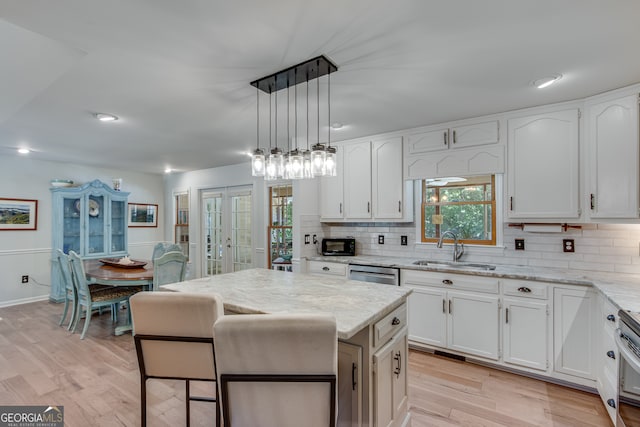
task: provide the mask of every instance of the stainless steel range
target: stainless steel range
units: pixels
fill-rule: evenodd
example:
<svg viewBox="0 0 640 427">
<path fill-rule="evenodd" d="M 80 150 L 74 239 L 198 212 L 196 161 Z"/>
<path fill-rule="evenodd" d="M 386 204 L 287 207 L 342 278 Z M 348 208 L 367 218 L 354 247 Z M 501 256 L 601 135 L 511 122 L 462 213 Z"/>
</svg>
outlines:
<svg viewBox="0 0 640 427">
<path fill-rule="evenodd" d="M 616 340 L 620 356 L 617 411 L 617 420 L 616 427 L 640 427 L 640 313 L 632 313 L 622 310 L 618 313 L 620 321 L 619 328 L 616 332 Z"/>
</svg>

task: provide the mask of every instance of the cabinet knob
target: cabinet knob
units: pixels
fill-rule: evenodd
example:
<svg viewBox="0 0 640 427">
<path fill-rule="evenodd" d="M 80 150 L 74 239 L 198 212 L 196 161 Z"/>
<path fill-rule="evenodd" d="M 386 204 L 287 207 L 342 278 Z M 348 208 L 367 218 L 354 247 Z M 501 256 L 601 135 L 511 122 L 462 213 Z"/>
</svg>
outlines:
<svg viewBox="0 0 640 427">
<path fill-rule="evenodd" d="M 330 269 L 329 267 L 325 266 L 321 269 L 324 271 L 329 271 Z"/>
<path fill-rule="evenodd" d="M 615 355 L 614 351 L 610 350 L 605 354 L 610 358 L 613 359 L 615 359 Z"/>
<path fill-rule="evenodd" d="M 615 316 L 612 314 L 608 314 L 610 315 L 607 315 L 606 319 L 610 321 L 615 322 Z"/>
<path fill-rule="evenodd" d="M 394 317 L 391 323 L 391 324 L 395 326 L 400 324 L 401 322 L 399 318 L 398 317 Z"/>
<path fill-rule="evenodd" d="M 608 399 L 607 402 L 608 405 L 613 408 L 616 408 L 616 404 L 614 399 Z"/>
<path fill-rule="evenodd" d="M 520 292 L 526 293 L 530 293 L 531 291 L 531 289 L 527 287 L 519 287 L 518 290 Z"/>
<path fill-rule="evenodd" d="M 448 285 L 453 285 L 453 281 L 449 279 L 443 279 L 442 282 L 443 284 Z"/>
</svg>

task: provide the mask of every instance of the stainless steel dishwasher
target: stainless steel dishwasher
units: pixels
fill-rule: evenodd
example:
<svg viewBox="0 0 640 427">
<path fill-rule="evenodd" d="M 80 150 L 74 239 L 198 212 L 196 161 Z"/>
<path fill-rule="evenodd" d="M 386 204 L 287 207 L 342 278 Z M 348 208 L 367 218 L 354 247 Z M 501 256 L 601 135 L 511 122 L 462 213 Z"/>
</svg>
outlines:
<svg viewBox="0 0 640 427">
<path fill-rule="evenodd" d="M 368 282 L 398 286 L 400 285 L 399 274 L 399 268 L 383 267 L 354 264 L 349 264 L 348 269 L 348 278 L 351 280 L 356 280 Z"/>
</svg>

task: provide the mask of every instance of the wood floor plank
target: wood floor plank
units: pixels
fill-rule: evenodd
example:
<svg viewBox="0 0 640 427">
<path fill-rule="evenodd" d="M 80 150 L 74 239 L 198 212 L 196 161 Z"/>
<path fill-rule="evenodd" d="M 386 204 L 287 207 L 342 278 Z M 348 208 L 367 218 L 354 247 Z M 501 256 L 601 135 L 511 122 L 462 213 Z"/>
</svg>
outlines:
<svg viewBox="0 0 640 427">
<path fill-rule="evenodd" d="M 127 310 L 120 311 L 118 323 L 112 323 L 108 312 L 93 317 L 85 340 L 80 340 L 78 332 L 72 333 L 57 325 L 63 309 L 61 304 L 39 302 L 0 309 L 0 404 L 24 405 L 31 404 L 65 406 L 65 426 L 138 426 L 140 422 L 140 381 L 133 339 L 129 334 L 117 337 L 113 335 L 114 326 L 126 323 Z M 415 351 L 409 353 L 409 404 L 413 427 L 494 426 L 551 426 L 555 427 L 592 426 L 610 427 L 610 423 L 604 407 L 598 396 L 482 366 Z M 185 425 L 185 394 L 183 382 L 152 380 L 148 382 L 148 426 L 169 427 Z M 197 402 L 192 405 L 192 425 L 215 425 L 215 408 L 212 404 Z M 207 395 L 214 390 L 209 383 L 192 386 L 194 394 Z"/>
</svg>

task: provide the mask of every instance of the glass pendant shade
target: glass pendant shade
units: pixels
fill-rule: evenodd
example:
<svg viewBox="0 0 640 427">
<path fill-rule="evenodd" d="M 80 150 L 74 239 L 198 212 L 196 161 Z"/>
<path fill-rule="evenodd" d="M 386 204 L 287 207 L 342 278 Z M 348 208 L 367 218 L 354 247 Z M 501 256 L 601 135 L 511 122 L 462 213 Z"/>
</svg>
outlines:
<svg viewBox="0 0 640 427">
<path fill-rule="evenodd" d="M 290 179 L 291 177 L 292 166 L 291 163 L 290 154 L 286 153 L 283 157 L 283 173 L 282 177 L 285 179 Z"/>
<path fill-rule="evenodd" d="M 312 171 L 311 153 L 309 150 L 305 150 L 302 154 L 303 156 L 303 175 L 305 179 L 313 178 Z"/>
<path fill-rule="evenodd" d="M 323 176 L 325 173 L 325 166 L 326 154 L 325 147 L 321 144 L 315 144 L 311 153 L 311 172 L 313 177 Z"/>
<path fill-rule="evenodd" d="M 280 149 L 275 148 L 271 150 L 271 153 L 267 159 L 266 164 L 266 170 L 265 179 L 270 180 L 274 180 L 283 177 L 284 169 L 284 161 L 282 153 Z"/>
<path fill-rule="evenodd" d="M 325 176 L 337 176 L 337 155 L 335 147 L 327 147 L 325 157 Z"/>
<path fill-rule="evenodd" d="M 299 150 L 293 150 L 289 156 L 290 164 L 290 170 L 289 179 L 304 179 L 304 158 L 302 154 L 297 151 Z"/>
<path fill-rule="evenodd" d="M 265 168 L 266 168 L 264 151 L 258 148 L 253 152 L 252 157 L 252 176 L 261 177 L 265 175 Z"/>
</svg>

